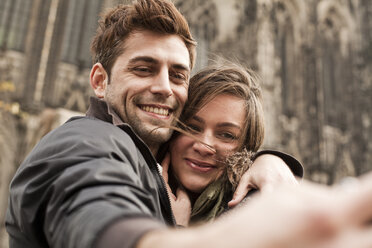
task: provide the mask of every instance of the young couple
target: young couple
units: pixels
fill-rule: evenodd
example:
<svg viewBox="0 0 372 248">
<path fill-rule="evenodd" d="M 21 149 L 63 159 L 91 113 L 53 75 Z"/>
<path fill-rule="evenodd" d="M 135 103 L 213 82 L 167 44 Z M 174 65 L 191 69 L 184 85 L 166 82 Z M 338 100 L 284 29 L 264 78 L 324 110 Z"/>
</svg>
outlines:
<svg viewBox="0 0 372 248">
<path fill-rule="evenodd" d="M 270 154 L 256 155 L 253 166 L 244 173 L 238 171 L 233 160 L 242 160 L 232 154 L 244 148 L 254 151 L 261 145 L 263 135 L 260 96 L 255 81 L 250 74 L 238 67 L 209 68 L 197 74 L 190 83 L 189 101 L 186 107 L 190 74 L 195 58 L 195 46 L 186 21 L 171 2 L 164 0 L 138 0 L 134 4 L 118 6 L 104 16 L 92 44 L 94 63 L 89 80 L 97 98 L 93 98 L 86 117 L 75 117 L 45 136 L 35 147 L 18 169 L 11 183 L 6 223 L 11 248 L 26 247 L 94 247 L 98 248 L 135 247 L 141 248 L 172 247 L 253 247 L 257 248 L 276 247 L 370 247 L 372 243 L 372 229 L 366 222 L 372 218 L 372 185 L 370 176 L 343 187 L 332 188 L 304 183 L 295 187 L 287 183 L 273 188 L 271 183 L 281 181 L 280 177 L 295 179 L 281 159 Z M 187 190 L 194 208 L 193 216 L 211 219 L 222 212 L 228 200 L 225 198 L 242 176 L 233 205 L 242 199 L 247 189 L 255 185 L 263 192 L 242 206 L 213 222 L 186 228 L 177 228 L 168 194 L 169 187 L 178 195 L 173 201 L 175 212 L 190 207 L 182 187 Z M 169 145 L 170 157 L 158 149 L 171 138 L 173 125 L 177 123 L 187 124 L 173 128 L 178 130 Z M 164 158 L 164 175 L 169 183 L 168 188 L 159 172 L 155 155 Z M 217 195 L 217 207 L 204 196 L 205 192 Z M 190 216 L 176 213 L 181 222 Z M 219 187 L 230 183 L 220 195 Z M 243 161 L 245 165 L 249 167 L 250 161 Z M 216 114 L 212 114 L 216 109 L 221 110 Z M 272 166 L 273 159 L 278 166 Z M 226 163 L 226 156 L 231 162 Z"/>
</svg>

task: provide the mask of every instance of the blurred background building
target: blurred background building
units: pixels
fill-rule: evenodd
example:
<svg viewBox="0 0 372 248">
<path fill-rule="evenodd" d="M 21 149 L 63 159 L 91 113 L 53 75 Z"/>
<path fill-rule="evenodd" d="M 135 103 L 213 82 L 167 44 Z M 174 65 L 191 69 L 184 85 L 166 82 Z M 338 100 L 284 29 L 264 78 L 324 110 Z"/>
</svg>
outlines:
<svg viewBox="0 0 372 248">
<path fill-rule="evenodd" d="M 198 42 L 196 71 L 210 62 L 225 57 L 241 63 L 257 71 L 263 80 L 266 121 L 265 147 L 279 149 L 294 155 L 303 162 L 307 179 L 328 184 L 336 182 L 342 177 L 358 175 L 372 169 L 372 10 L 372 1 L 367 0 L 175 0 L 175 4 L 188 19 L 193 34 Z M 89 50 L 90 40 L 96 30 L 99 13 L 106 8 L 130 1 L 106 0 L 0 0 L 0 223 L 4 221 L 8 187 L 11 177 L 24 157 L 42 136 L 72 115 L 84 113 L 87 109 L 89 96 L 93 94 L 89 85 L 89 72 L 92 64 Z M 0 248 L 8 247 L 3 223 L 0 227 Z"/>
</svg>

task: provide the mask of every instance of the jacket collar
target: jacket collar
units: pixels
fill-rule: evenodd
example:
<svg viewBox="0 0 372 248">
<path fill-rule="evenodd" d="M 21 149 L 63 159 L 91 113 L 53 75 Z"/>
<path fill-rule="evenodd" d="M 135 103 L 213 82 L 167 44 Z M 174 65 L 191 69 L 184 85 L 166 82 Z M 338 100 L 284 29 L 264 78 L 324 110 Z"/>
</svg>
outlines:
<svg viewBox="0 0 372 248">
<path fill-rule="evenodd" d="M 90 97 L 90 105 L 86 113 L 87 116 L 94 117 L 103 121 L 105 121 L 111 123 L 116 126 L 119 126 L 125 124 L 122 120 L 116 113 L 111 106 L 106 103 L 106 101 L 99 99 L 95 97 Z"/>
<path fill-rule="evenodd" d="M 147 153 L 151 154 L 150 157 L 155 161 L 156 161 L 153 155 L 148 147 L 144 141 L 137 135 L 129 124 L 124 122 L 117 114 L 111 106 L 105 101 L 96 97 L 90 97 L 90 105 L 86 113 L 86 116 L 93 117 L 98 119 L 112 124 L 115 126 L 120 128 L 126 132 L 132 139 L 142 152 L 146 150 Z M 143 156 L 148 157 L 148 154 Z"/>
</svg>

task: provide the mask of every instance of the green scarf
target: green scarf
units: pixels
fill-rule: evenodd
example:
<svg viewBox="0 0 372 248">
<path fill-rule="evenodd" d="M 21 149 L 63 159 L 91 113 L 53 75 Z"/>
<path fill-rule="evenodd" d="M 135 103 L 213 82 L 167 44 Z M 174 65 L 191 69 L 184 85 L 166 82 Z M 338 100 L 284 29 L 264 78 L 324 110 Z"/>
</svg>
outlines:
<svg viewBox="0 0 372 248">
<path fill-rule="evenodd" d="M 228 193 L 228 186 L 226 182 L 226 177 L 222 176 L 220 178 L 210 184 L 202 193 L 197 199 L 192 209 L 190 221 L 191 224 L 195 224 L 201 222 L 206 222 L 214 219 L 225 211 L 227 206 L 227 201 L 226 201 Z"/>
</svg>

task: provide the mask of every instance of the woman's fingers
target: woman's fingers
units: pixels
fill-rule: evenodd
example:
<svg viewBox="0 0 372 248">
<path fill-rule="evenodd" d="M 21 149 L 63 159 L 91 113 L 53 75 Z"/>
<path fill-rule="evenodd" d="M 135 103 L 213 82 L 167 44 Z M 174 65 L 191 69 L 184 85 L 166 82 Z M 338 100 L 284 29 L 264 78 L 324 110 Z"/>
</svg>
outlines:
<svg viewBox="0 0 372 248">
<path fill-rule="evenodd" d="M 247 171 L 242 177 L 234 193 L 233 198 L 232 200 L 228 202 L 228 207 L 232 208 L 233 207 L 234 207 L 240 203 L 248 193 L 251 190 L 255 188 L 250 181 L 250 176 Z"/>
<path fill-rule="evenodd" d="M 176 195 L 177 200 L 175 201 L 177 201 L 181 204 L 183 204 L 183 205 L 186 209 L 190 208 L 191 210 L 191 202 L 189 197 L 187 193 L 183 188 L 179 187 L 177 190 L 177 197 Z"/>
<path fill-rule="evenodd" d="M 162 175 L 170 198 L 170 202 L 172 207 L 173 213 L 177 223 L 179 225 L 187 226 L 190 218 L 191 212 L 191 202 L 186 192 L 183 188 L 178 188 L 175 194 L 172 191 L 168 183 L 168 171 L 170 163 L 170 155 L 171 154 L 167 153 L 164 158 L 161 164 L 162 166 Z"/>
<path fill-rule="evenodd" d="M 177 190 L 176 194 L 176 198 L 172 205 L 173 211 L 176 221 L 178 225 L 187 226 L 190 219 L 191 213 L 191 202 L 188 196 L 186 191 L 182 188 L 180 186 Z"/>
<path fill-rule="evenodd" d="M 170 154 L 168 153 L 167 152 L 161 164 L 162 166 L 162 174 L 163 178 L 167 185 L 168 183 L 168 172 L 170 161 Z"/>
</svg>

